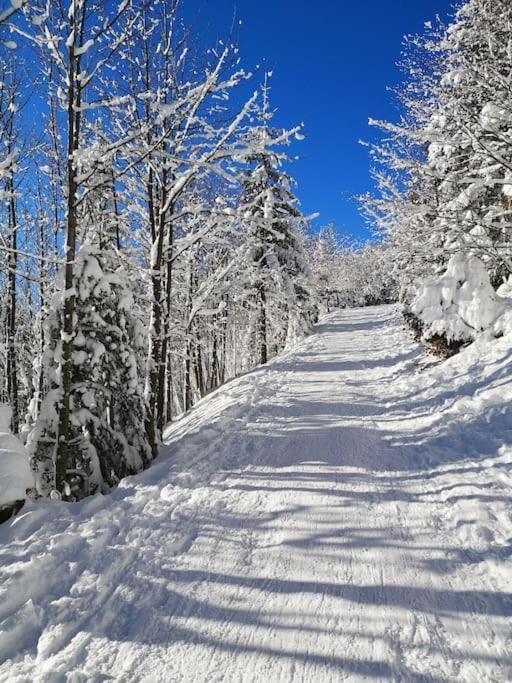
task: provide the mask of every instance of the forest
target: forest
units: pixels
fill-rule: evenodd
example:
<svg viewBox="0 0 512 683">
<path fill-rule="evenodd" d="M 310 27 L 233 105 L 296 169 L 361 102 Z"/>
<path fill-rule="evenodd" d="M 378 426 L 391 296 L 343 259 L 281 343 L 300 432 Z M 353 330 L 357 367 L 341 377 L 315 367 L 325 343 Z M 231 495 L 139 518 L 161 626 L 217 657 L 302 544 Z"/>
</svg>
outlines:
<svg viewBox="0 0 512 683">
<path fill-rule="evenodd" d="M 26 444 L 35 481 L 31 495 L 76 500 L 114 486 L 123 477 L 147 467 L 157 454 L 164 425 L 192 407 L 201 397 L 230 378 L 264 362 L 305 334 L 322 309 L 393 298 L 380 247 L 355 247 L 349 237 L 340 237 L 332 226 L 315 232 L 301 211 L 290 169 L 292 149 L 303 137 L 300 126 L 280 129 L 272 123 L 271 72 L 251 74 L 242 68 L 238 45 L 229 38 L 206 49 L 182 17 L 182 2 L 175 0 L 110 3 L 85 1 L 71 3 L 13 2 L 2 12 L 2 73 L 0 94 L 2 213 L 0 241 L 0 374 L 5 430 L 20 435 Z"/>
</svg>

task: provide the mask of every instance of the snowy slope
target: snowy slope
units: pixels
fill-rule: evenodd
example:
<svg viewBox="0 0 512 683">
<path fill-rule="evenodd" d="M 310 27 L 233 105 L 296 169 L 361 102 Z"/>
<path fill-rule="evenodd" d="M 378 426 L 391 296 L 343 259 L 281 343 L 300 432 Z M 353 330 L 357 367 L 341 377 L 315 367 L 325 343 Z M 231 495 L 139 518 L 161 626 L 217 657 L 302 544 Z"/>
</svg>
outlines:
<svg viewBox="0 0 512 683">
<path fill-rule="evenodd" d="M 168 429 L 166 450 L 150 471 L 124 481 L 117 491 L 73 506 L 51 501 L 27 507 L 14 522 L 0 529 L 0 681 L 315 681 L 503 681 L 512 680 L 512 476 L 511 351 L 504 338 L 486 346 L 475 345 L 445 363 L 429 363 L 403 329 L 393 306 L 334 312 L 293 352 L 232 382 L 203 400 L 189 415 Z"/>
</svg>

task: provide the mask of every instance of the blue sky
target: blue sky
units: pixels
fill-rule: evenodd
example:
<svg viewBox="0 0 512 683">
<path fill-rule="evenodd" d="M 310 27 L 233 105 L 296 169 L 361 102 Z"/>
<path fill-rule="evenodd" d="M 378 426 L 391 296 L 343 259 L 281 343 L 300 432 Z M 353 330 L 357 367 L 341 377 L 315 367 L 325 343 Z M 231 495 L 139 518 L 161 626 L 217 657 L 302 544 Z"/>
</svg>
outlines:
<svg viewBox="0 0 512 683">
<path fill-rule="evenodd" d="M 333 222 L 339 230 L 363 239 L 370 237 L 355 204 L 347 198 L 371 188 L 367 151 L 357 142 L 371 135 L 367 122 L 369 117 L 395 119 L 398 111 L 391 95 L 386 88 L 401 79 L 396 63 L 400 56 L 402 35 L 422 31 L 423 24 L 437 15 L 447 17 L 452 3 L 445 0 L 206 0 L 200 12 L 220 38 L 229 31 L 234 9 L 243 23 L 239 40 L 244 66 L 250 68 L 258 64 L 274 72 L 272 83 L 273 104 L 278 110 L 277 125 L 291 126 L 304 121 L 306 140 L 296 145 L 295 151 L 301 158 L 291 169 L 299 184 L 298 193 L 305 213 L 319 212 L 318 226 Z"/>
</svg>

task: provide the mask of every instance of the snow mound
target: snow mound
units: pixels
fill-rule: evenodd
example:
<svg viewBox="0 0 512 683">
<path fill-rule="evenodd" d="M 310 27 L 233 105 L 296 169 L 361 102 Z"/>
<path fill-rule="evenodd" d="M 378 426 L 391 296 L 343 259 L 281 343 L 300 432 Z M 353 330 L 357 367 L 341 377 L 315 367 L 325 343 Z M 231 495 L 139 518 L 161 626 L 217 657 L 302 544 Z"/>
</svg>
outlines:
<svg viewBox="0 0 512 683">
<path fill-rule="evenodd" d="M 11 408 L 8 404 L 4 404 L 0 403 L 0 433 L 9 432 L 11 423 L 12 412 Z"/>
<path fill-rule="evenodd" d="M 26 496 L 26 489 L 33 487 L 33 479 L 29 464 L 29 460 L 24 448 L 20 441 L 12 434 L 0 432 L 0 507 L 6 506 L 11 504 L 18 500 L 24 500 Z"/>
<path fill-rule="evenodd" d="M 457 254 L 450 259 L 444 275 L 426 278 L 416 283 L 416 292 L 410 307 L 411 312 L 421 321 L 423 328 L 423 337 L 428 340 L 436 336 L 445 336 L 448 342 L 459 341 L 472 341 L 481 333 L 494 327 L 500 317 L 508 313 L 511 304 L 495 292 L 483 263 L 476 257 Z"/>
</svg>

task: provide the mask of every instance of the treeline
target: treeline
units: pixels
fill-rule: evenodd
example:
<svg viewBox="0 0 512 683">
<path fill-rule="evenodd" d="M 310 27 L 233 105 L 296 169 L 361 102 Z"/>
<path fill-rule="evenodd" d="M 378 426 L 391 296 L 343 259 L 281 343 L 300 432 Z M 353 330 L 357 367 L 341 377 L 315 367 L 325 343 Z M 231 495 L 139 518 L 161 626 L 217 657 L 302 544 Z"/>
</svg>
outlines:
<svg viewBox="0 0 512 683">
<path fill-rule="evenodd" d="M 508 279 L 512 270 L 512 49 L 512 4 L 507 0 L 468 0 L 459 4 L 450 23 L 426 23 L 424 35 L 406 38 L 402 64 L 406 78 L 396 94 L 402 110 L 399 122 L 371 121 L 381 132 L 381 142 L 370 146 L 378 192 L 375 196 L 367 195 L 361 199 L 365 214 L 382 235 L 390 257 L 389 263 L 408 317 L 427 339 L 444 339 L 444 343 L 457 345 L 473 340 L 485 329 L 497 337 L 507 330 L 506 315 L 510 293 Z"/>
<path fill-rule="evenodd" d="M 112 486 L 122 477 L 146 467 L 156 455 L 165 424 L 230 377 L 267 360 L 306 331 L 315 319 L 322 303 L 315 299 L 310 267 L 316 241 L 308 236 L 308 219 L 301 213 L 288 167 L 290 142 L 302 139 L 301 128 L 284 129 L 274 126 L 268 74 L 252 76 L 243 69 L 234 37 L 206 48 L 192 29 L 180 0 L 67 1 L 13 0 L 0 11 L 0 219 L 0 357 L 1 399 L 12 408 L 12 430 L 26 440 L 35 476 L 37 495 L 75 499 Z"/>
</svg>

